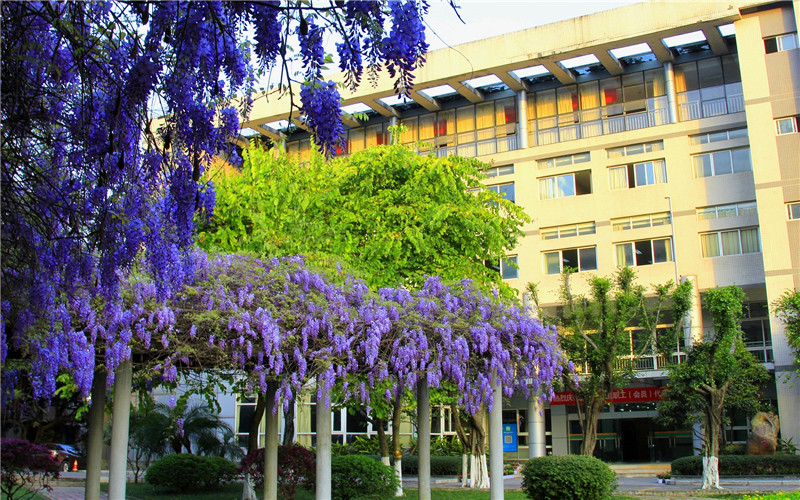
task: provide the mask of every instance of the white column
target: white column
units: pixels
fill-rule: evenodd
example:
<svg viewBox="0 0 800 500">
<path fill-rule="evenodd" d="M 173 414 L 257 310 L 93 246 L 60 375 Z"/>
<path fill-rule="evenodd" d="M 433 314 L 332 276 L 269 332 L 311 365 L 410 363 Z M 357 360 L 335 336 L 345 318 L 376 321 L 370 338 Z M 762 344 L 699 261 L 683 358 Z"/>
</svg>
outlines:
<svg viewBox="0 0 800 500">
<path fill-rule="evenodd" d="M 543 405 L 539 402 L 536 394 L 531 393 L 528 399 L 527 414 L 527 428 L 528 434 L 529 458 L 534 458 L 546 456 L 546 434 L 545 419 Z"/>
<path fill-rule="evenodd" d="M 672 62 L 665 62 L 664 65 L 666 94 L 667 94 L 668 103 L 669 123 L 678 123 L 677 91 L 675 85 L 675 81 L 674 68 Z"/>
<path fill-rule="evenodd" d="M 329 396 L 324 388 L 320 391 L 320 382 L 318 381 L 318 396 L 316 404 L 316 500 L 331 500 L 332 496 L 331 475 L 331 436 L 332 428 L 330 403 Z"/>
<path fill-rule="evenodd" d="M 518 123 L 517 131 L 518 129 L 518 149 L 524 149 L 528 147 L 528 138 L 529 132 L 528 128 L 527 107 L 527 92 L 523 90 L 517 93 Z"/>
<path fill-rule="evenodd" d="M 131 360 L 129 359 L 120 363 L 115 372 L 114 393 L 111 438 L 111 445 L 109 465 L 109 500 L 124 500 L 126 496 L 127 474 L 127 461 L 131 397 L 132 379 L 132 369 Z"/>
<path fill-rule="evenodd" d="M 274 383 L 269 383 L 267 392 L 265 396 L 266 401 L 265 414 L 265 452 L 264 475 L 264 500 L 278 500 L 278 437 L 280 417 L 279 404 L 275 402 L 276 386 Z"/>
<path fill-rule="evenodd" d="M 489 415 L 489 440 L 490 462 L 489 466 L 490 480 L 490 500 L 504 500 L 503 463 L 502 411 L 502 385 L 495 378 L 493 381 L 493 405 Z"/>
<path fill-rule="evenodd" d="M 431 434 L 431 420 L 429 388 L 424 374 L 418 382 L 417 409 L 418 407 L 418 496 L 419 500 L 431 500 L 431 495 L 430 450 Z"/>
</svg>

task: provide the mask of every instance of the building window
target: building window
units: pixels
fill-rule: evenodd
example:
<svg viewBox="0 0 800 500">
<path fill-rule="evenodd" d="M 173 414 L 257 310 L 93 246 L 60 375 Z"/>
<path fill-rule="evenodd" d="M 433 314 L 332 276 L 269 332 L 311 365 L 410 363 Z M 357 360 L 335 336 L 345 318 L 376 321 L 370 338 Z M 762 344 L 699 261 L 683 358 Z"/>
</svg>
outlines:
<svg viewBox="0 0 800 500">
<path fill-rule="evenodd" d="M 749 136 L 746 128 L 740 128 L 738 129 L 726 130 L 693 135 L 689 137 L 691 145 L 697 145 L 730 140 Z"/>
<path fill-rule="evenodd" d="M 764 38 L 765 50 L 767 54 L 799 48 L 798 47 L 798 40 L 797 33 L 787 33 L 779 36 Z"/>
<path fill-rule="evenodd" d="M 752 352 L 761 362 L 773 362 L 772 342 L 768 307 L 766 302 L 750 302 L 743 305 L 743 314 L 741 322 L 741 327 L 746 348 Z"/>
<path fill-rule="evenodd" d="M 787 208 L 789 220 L 800 220 L 800 202 L 795 202 L 787 204 Z"/>
<path fill-rule="evenodd" d="M 608 158 L 614 158 L 627 156 L 649 152 L 660 151 L 664 149 L 663 145 L 663 141 L 653 141 L 655 142 L 642 143 L 607 149 L 607 154 Z"/>
<path fill-rule="evenodd" d="M 749 148 L 738 148 L 740 149 L 725 150 L 695 155 L 692 156 L 695 177 L 699 178 L 751 171 L 752 168 Z"/>
<path fill-rule="evenodd" d="M 558 167 L 587 162 L 590 162 L 590 152 L 584 152 L 582 153 L 578 153 L 552 158 L 537 160 L 537 165 L 538 169 L 544 169 Z"/>
<path fill-rule="evenodd" d="M 518 256 L 508 256 L 500 260 L 502 261 L 498 264 L 494 261 L 486 261 L 485 264 L 488 268 L 500 274 L 503 280 L 518 278 Z"/>
<path fill-rule="evenodd" d="M 610 190 L 626 189 L 648 185 L 666 183 L 667 179 L 666 166 L 664 160 L 651 161 L 608 168 Z"/>
<path fill-rule="evenodd" d="M 544 200 L 582 195 L 591 194 L 591 170 L 586 170 L 557 176 L 541 178 L 539 180 L 540 199 Z"/>
<path fill-rule="evenodd" d="M 757 215 L 756 203 L 755 201 L 732 204 L 720 205 L 697 208 L 696 212 L 698 220 L 706 220 L 715 219 L 738 216 Z"/>
<path fill-rule="evenodd" d="M 257 400 L 254 396 L 240 396 L 236 401 L 236 430 L 237 444 L 241 447 L 246 449 L 248 445 L 249 433 L 249 427 L 254 417 Z M 259 443 L 263 443 L 264 435 L 263 420 L 259 427 Z"/>
<path fill-rule="evenodd" d="M 588 235 L 596 233 L 596 225 L 594 221 L 583 223 L 549 227 L 540 229 L 541 236 L 543 240 L 555 239 L 572 237 L 580 235 Z"/>
<path fill-rule="evenodd" d="M 500 176 L 509 175 L 514 173 L 514 165 L 507 165 L 503 166 L 494 167 L 483 170 L 483 174 L 490 178 Z"/>
<path fill-rule="evenodd" d="M 631 217 L 616 218 L 611 220 L 613 230 L 616 231 L 636 229 L 666 225 L 670 223 L 670 217 L 668 212 L 664 212 L 660 213 L 650 214 Z"/>
<path fill-rule="evenodd" d="M 760 246 L 759 237 L 757 228 L 748 228 L 723 231 L 700 234 L 702 256 L 706 258 L 733 255 L 760 252 Z"/>
<path fill-rule="evenodd" d="M 795 116 L 793 117 L 784 118 L 776 120 L 776 124 L 777 134 L 780 135 L 796 133 L 800 130 L 800 117 Z"/>
<path fill-rule="evenodd" d="M 569 249 L 543 253 L 545 273 L 549 275 L 559 274 L 566 268 L 570 268 L 579 271 L 597 270 L 596 247 L 592 247 Z"/>
<path fill-rule="evenodd" d="M 515 192 L 514 183 L 499 184 L 487 186 L 487 190 L 488 189 L 498 194 L 502 197 L 512 202 L 515 202 Z"/>
<path fill-rule="evenodd" d="M 673 259 L 671 245 L 671 238 L 663 238 L 665 239 L 641 240 L 632 242 L 620 243 L 615 245 L 617 267 L 651 265 L 656 263 L 671 262 Z"/>
</svg>

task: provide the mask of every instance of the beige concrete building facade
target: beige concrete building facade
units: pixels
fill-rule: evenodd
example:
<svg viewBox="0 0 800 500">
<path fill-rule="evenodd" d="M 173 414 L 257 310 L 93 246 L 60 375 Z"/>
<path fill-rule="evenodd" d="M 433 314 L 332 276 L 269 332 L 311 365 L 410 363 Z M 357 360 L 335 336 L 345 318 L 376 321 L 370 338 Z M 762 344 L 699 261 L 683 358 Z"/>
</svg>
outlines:
<svg viewBox="0 0 800 500">
<path fill-rule="evenodd" d="M 641 3 L 432 52 L 417 74 L 411 101 L 399 102 L 387 77 L 345 96 L 345 109 L 366 112 L 367 122 L 346 115 L 348 131 L 347 153 L 388 142 L 387 126 L 401 122 L 405 127 L 402 143 L 426 143 L 420 154 L 474 156 L 492 165 L 486 185 L 514 200 L 533 218 L 519 244 L 502 267 L 504 279 L 522 292 L 528 282 L 538 283 L 543 305 L 557 307 L 563 266 L 578 268 L 577 281 L 590 274 L 609 275 L 620 265 L 633 265 L 641 284 L 655 284 L 678 279 L 694 279 L 698 293 L 692 330 L 675 354 L 682 357 L 687 343 L 711 329 L 699 294 L 713 287 L 736 284 L 748 294 L 743 330 L 748 347 L 776 376 L 766 395 L 780 412 L 783 438 L 800 442 L 800 386 L 782 325 L 771 312 L 770 304 L 787 290 L 800 288 L 800 53 L 797 33 L 800 1 L 689 1 Z M 693 452 L 690 430 L 662 428 L 654 423 L 657 388 L 666 384 L 663 362 L 655 355 L 636 359 L 641 382 L 616 399 L 603 414 L 598 456 L 610 461 L 664 461 Z M 504 413 L 504 424 L 515 424 L 519 448 L 507 457 L 574 451 L 578 442 L 577 416 L 570 404 L 550 404 L 540 419 L 526 401 L 513 401 Z M 288 118 L 285 101 L 256 99 L 247 131 L 285 142 L 288 151 L 307 156 L 310 142 L 302 127 L 282 131 L 279 121 Z M 726 438 L 734 442 L 746 439 L 746 420 L 736 415 Z M 434 416 L 433 430 L 444 435 L 453 432 L 451 418 L 443 409 Z M 348 440 L 347 414 L 341 413 L 342 440 Z M 366 423 L 352 426 L 352 435 L 370 431 Z"/>
</svg>

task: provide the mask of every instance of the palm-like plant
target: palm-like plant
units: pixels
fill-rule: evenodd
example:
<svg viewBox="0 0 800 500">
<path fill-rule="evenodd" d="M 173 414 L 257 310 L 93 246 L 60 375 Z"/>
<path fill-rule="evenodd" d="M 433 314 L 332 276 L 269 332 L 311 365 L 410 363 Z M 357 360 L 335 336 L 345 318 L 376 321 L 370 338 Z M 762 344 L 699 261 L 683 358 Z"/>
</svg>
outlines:
<svg viewBox="0 0 800 500">
<path fill-rule="evenodd" d="M 237 456 L 232 447 L 236 446 L 234 431 L 205 404 L 188 402 L 183 398 L 173 407 L 163 403 L 156 403 L 138 419 L 131 422 L 131 434 L 135 441 L 155 455 L 164 455 L 171 449 L 175 453 L 187 452 L 192 454 L 193 446 L 200 454 Z"/>
</svg>

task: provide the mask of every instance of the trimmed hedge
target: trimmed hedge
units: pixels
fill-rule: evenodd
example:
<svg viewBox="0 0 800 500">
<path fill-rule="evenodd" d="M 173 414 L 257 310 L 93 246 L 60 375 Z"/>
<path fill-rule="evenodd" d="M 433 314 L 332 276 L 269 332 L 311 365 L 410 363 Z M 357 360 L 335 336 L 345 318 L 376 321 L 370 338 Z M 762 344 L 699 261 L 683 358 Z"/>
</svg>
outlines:
<svg viewBox="0 0 800 500">
<path fill-rule="evenodd" d="M 337 457 L 333 457 L 331 463 L 331 486 L 333 499 L 347 500 L 355 498 L 388 498 L 393 496 L 399 484 L 397 477 L 393 468 L 373 459 L 363 455 L 345 455 Z"/>
<path fill-rule="evenodd" d="M 231 481 L 236 475 L 238 470 L 235 464 L 225 458 L 217 457 L 209 457 L 183 453 L 167 455 L 150 465 L 145 474 L 145 480 L 150 484 L 178 491 L 194 490 L 206 488 L 214 488 L 219 487 L 221 483 Z"/>
<path fill-rule="evenodd" d="M 456 476 L 461 474 L 462 456 L 437 456 L 433 455 L 430 457 L 431 465 L 431 476 Z M 415 455 L 403 456 L 402 463 L 402 468 L 403 474 L 414 475 L 418 475 L 419 456 Z"/>
<path fill-rule="evenodd" d="M 522 471 L 522 488 L 529 498 L 537 500 L 600 500 L 610 496 L 616 488 L 616 473 L 605 463 L 595 457 L 576 455 L 564 455 L 562 456 L 546 456 L 529 460 L 525 465 Z"/>
<path fill-rule="evenodd" d="M 800 475 L 800 455 L 774 455 L 768 456 L 760 455 L 719 455 L 719 475 L 736 476 L 781 475 Z M 671 463 L 672 475 L 702 475 L 702 456 L 691 456 L 677 459 Z"/>
</svg>

